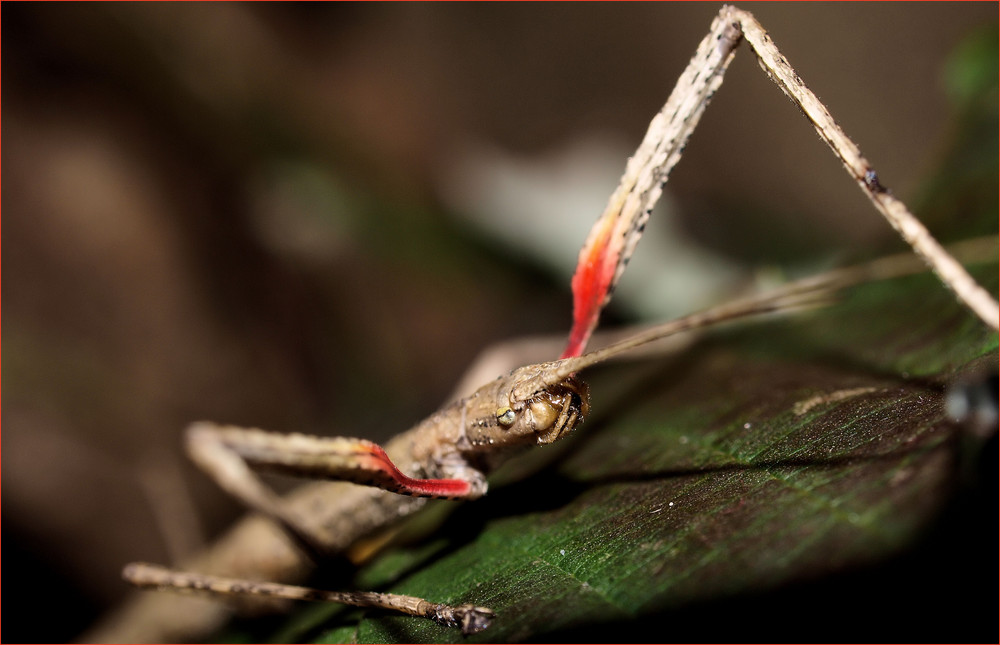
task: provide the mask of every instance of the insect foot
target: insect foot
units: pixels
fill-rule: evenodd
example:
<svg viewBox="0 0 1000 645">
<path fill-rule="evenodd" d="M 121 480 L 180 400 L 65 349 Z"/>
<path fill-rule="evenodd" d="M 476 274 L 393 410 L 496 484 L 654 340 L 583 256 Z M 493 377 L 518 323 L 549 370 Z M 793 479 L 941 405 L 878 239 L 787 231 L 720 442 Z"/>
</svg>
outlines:
<svg viewBox="0 0 1000 645">
<path fill-rule="evenodd" d="M 436 605 L 433 613 L 427 616 L 439 624 L 448 627 L 459 627 L 464 635 L 468 636 L 482 631 L 489 627 L 496 615 L 491 609 L 480 607 L 469 604 L 459 605 L 460 606 Z"/>
<path fill-rule="evenodd" d="M 329 591 L 292 585 L 230 578 L 174 570 L 146 563 L 131 563 L 125 567 L 122 574 L 124 579 L 137 587 L 186 592 L 234 596 L 254 596 L 295 600 L 342 603 L 354 606 L 378 608 L 418 617 L 428 618 L 445 627 L 459 627 L 464 635 L 475 634 L 489 627 L 495 614 L 491 609 L 468 604 L 453 606 L 434 603 L 418 597 L 393 594 L 360 591 L 348 592 Z"/>
</svg>

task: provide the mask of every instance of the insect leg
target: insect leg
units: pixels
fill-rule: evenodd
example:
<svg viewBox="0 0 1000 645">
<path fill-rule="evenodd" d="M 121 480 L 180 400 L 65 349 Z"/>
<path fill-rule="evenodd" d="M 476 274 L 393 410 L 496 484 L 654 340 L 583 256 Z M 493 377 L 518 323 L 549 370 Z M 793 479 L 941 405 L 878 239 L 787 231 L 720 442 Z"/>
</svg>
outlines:
<svg viewBox="0 0 1000 645">
<path fill-rule="evenodd" d="M 296 434 L 271 433 L 261 430 L 199 422 L 189 427 L 186 434 L 186 447 L 190 457 L 226 491 L 253 509 L 275 520 L 313 554 L 321 554 L 323 550 L 308 528 L 309 524 L 289 511 L 283 500 L 257 476 L 254 469 L 317 479 L 342 480 L 414 496 L 460 498 L 469 494 L 472 484 L 462 479 L 427 480 L 410 478 L 398 470 L 379 446 L 366 440 L 338 437 L 327 438 Z"/>
<path fill-rule="evenodd" d="M 341 603 L 355 606 L 379 608 L 419 617 L 428 618 L 442 625 L 459 627 L 466 636 L 487 629 L 495 615 L 490 609 L 467 604 L 455 606 L 433 603 L 417 597 L 394 594 L 370 592 L 336 592 L 291 585 L 212 576 L 203 574 L 182 572 L 144 563 L 131 563 L 124 568 L 123 577 L 132 584 L 141 587 L 224 595 L 246 595 L 288 599 Z"/>
</svg>

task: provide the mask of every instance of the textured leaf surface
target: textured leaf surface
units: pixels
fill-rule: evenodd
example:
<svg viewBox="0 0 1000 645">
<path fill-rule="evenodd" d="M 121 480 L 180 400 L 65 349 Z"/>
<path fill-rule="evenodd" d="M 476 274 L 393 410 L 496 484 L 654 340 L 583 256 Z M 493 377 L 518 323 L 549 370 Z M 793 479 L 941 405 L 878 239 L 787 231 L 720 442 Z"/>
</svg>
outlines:
<svg viewBox="0 0 1000 645">
<path fill-rule="evenodd" d="M 838 305 L 799 317 L 719 330 L 680 355 L 594 369 L 585 375 L 593 390 L 593 415 L 570 440 L 522 456 L 538 472 L 521 480 L 500 472 L 488 497 L 472 504 L 438 507 L 413 523 L 426 537 L 389 550 L 356 575 L 357 587 L 415 594 L 450 603 L 471 602 L 492 607 L 499 615 L 491 629 L 470 639 L 423 621 L 332 607 L 313 607 L 299 613 L 274 638 L 323 642 L 690 641 L 996 641 L 997 439 L 976 438 L 944 413 L 946 388 L 998 367 L 997 334 L 960 308 L 934 277 L 923 275 L 857 287 Z M 958 236 L 996 232 L 995 46 L 984 48 L 994 71 L 960 109 L 963 118 L 951 157 L 923 196 L 928 217 Z M 976 279 L 997 294 L 996 263 L 973 267 Z M 974 179 L 967 179 L 969 149 L 984 150 Z M 967 207 L 955 212 L 956 194 Z M 984 37 L 995 45 L 995 30 Z"/>
<path fill-rule="evenodd" d="M 935 523 L 959 484 L 962 427 L 946 418 L 943 402 L 946 384 L 997 362 L 997 335 L 959 308 L 932 277 L 919 276 L 857 287 L 840 304 L 792 319 L 753 324 L 716 332 L 680 355 L 602 368 L 590 374 L 594 413 L 565 447 L 525 455 L 552 461 L 531 478 L 493 489 L 486 499 L 457 508 L 429 539 L 391 551 L 360 572 L 356 585 L 488 606 L 499 614 L 493 627 L 468 641 L 508 641 L 574 638 L 696 638 L 722 634 L 767 637 L 769 624 L 795 620 L 774 606 L 740 631 L 720 631 L 712 620 L 692 625 L 683 612 L 720 599 L 751 599 L 791 584 L 816 583 L 891 558 L 911 547 Z M 325 607 L 310 609 L 277 638 L 312 638 L 324 642 L 459 641 L 460 632 L 413 619 Z M 631 627 L 672 626 L 675 622 L 698 632 L 637 636 Z M 980 267 L 976 274 L 996 292 L 996 265 Z M 827 609 L 836 612 L 852 605 L 847 599 Z M 985 510 L 996 518 L 996 504 Z"/>
</svg>

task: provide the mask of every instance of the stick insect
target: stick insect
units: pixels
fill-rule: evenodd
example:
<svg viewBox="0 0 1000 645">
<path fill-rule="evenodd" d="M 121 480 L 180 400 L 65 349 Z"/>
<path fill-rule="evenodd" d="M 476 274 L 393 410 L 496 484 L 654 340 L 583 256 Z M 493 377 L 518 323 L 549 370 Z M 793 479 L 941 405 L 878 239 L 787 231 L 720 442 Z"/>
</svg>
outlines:
<svg viewBox="0 0 1000 645">
<path fill-rule="evenodd" d="M 191 457 L 225 489 L 259 513 L 239 524 L 214 547 L 183 567 L 197 573 L 185 573 L 142 564 L 127 565 L 124 576 L 140 587 L 340 602 L 396 611 L 459 627 L 465 635 L 480 632 L 498 618 L 491 609 L 470 604 L 451 607 L 419 598 L 365 592 L 333 593 L 284 584 L 302 581 L 315 560 L 343 550 L 365 536 L 421 509 L 430 497 L 473 500 L 487 493 L 487 475 L 522 448 L 553 443 L 571 432 L 589 414 L 589 390 L 579 375 L 591 366 L 664 337 L 738 319 L 805 308 L 824 303 L 837 288 L 918 269 L 914 259 L 893 259 L 792 283 L 772 293 L 729 303 L 655 327 L 599 350 L 586 353 L 588 341 L 641 236 L 654 204 L 742 40 L 748 41 L 771 79 L 799 106 L 873 204 L 965 305 L 994 329 L 999 325 L 997 303 L 880 182 L 877 173 L 790 66 L 751 14 L 728 6 L 723 8 L 629 163 L 621 182 L 584 245 L 573 281 L 574 321 L 566 349 L 559 360 L 521 367 L 448 405 L 382 447 L 361 439 L 308 437 L 202 423 L 189 427 L 186 444 Z M 132 604 L 113 631 L 98 637 L 111 640 L 181 640 L 219 625 L 226 611 L 214 604 L 177 604 L 152 596 Z M 254 469 L 360 484 L 310 484 L 281 499 L 255 476 Z M 152 637 L 144 630 L 152 624 L 161 631 Z"/>
</svg>

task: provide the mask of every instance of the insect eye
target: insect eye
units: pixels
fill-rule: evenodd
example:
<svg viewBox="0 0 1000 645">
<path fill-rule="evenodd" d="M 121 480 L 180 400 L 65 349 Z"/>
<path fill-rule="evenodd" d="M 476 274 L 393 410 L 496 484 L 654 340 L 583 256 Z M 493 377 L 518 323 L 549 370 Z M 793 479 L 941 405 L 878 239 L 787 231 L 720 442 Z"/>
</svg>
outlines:
<svg viewBox="0 0 1000 645">
<path fill-rule="evenodd" d="M 502 407 L 497 409 L 496 416 L 498 423 L 503 426 L 508 427 L 514 423 L 516 415 L 512 409 L 508 407 Z"/>
</svg>

